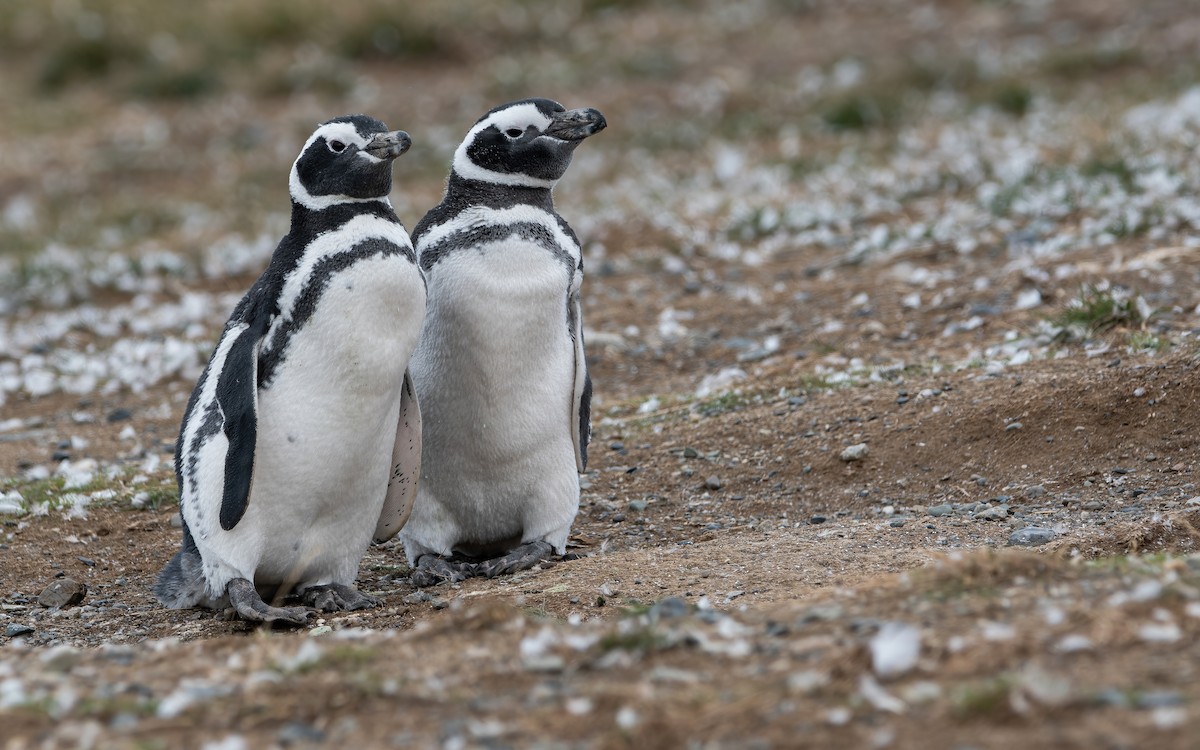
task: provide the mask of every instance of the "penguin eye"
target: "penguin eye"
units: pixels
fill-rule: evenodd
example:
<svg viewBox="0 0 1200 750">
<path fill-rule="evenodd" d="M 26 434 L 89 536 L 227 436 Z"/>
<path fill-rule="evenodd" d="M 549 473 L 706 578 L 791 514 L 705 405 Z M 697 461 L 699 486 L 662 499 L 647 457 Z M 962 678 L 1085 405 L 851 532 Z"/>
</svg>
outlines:
<svg viewBox="0 0 1200 750">
<path fill-rule="evenodd" d="M 510 128 L 505 131 L 505 135 L 506 135 L 510 138 L 517 138 L 521 136 L 524 131 L 520 129 L 514 128 Z"/>
<path fill-rule="evenodd" d="M 336 153 L 340 153 L 345 150 L 346 144 L 341 141 L 335 140 L 328 142 L 328 146 L 330 150 Z"/>
</svg>

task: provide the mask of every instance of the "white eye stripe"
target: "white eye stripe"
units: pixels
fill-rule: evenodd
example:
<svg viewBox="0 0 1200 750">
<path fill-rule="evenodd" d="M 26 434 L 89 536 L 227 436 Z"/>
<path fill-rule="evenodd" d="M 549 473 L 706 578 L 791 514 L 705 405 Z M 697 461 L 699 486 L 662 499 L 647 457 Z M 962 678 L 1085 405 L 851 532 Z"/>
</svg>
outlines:
<svg viewBox="0 0 1200 750">
<path fill-rule="evenodd" d="M 522 131 L 531 126 L 543 131 L 550 124 L 551 119 L 541 112 L 535 104 L 527 103 L 505 109 L 489 116 L 475 126 L 468 135 L 471 136 L 488 127 L 495 126 L 499 131 L 504 132 L 510 129 L 517 129 Z"/>
<path fill-rule="evenodd" d="M 348 146 L 353 145 L 361 148 L 366 145 L 367 140 L 360 136 L 354 124 L 343 122 L 339 123 L 330 123 L 322 126 L 316 130 L 301 149 L 301 154 L 320 138 L 324 138 L 327 144 L 333 141 L 339 141 Z"/>
</svg>

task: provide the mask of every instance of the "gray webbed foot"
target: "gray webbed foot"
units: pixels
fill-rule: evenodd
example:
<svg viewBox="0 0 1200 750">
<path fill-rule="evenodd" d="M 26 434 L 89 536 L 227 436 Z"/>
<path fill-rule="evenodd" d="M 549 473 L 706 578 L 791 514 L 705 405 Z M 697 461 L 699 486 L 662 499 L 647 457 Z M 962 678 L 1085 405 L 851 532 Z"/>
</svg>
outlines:
<svg viewBox="0 0 1200 750">
<path fill-rule="evenodd" d="M 554 549 L 547 541 L 537 540 L 523 544 L 503 556 L 483 561 L 477 564 L 477 575 L 488 578 L 492 578 L 504 574 L 528 569 L 552 555 Z"/>
<path fill-rule="evenodd" d="M 437 555 L 425 554 L 417 559 L 415 568 L 411 574 L 411 581 L 415 587 L 422 588 L 435 585 L 443 581 L 458 582 L 476 575 L 476 564 L 465 561 L 452 561 Z"/>
<path fill-rule="evenodd" d="M 304 607 L 279 608 L 268 605 L 262 600 L 251 581 L 241 578 L 231 580 L 225 588 L 231 605 L 241 618 L 248 621 L 268 623 L 279 622 L 295 625 L 306 625 L 310 612 Z"/>
<path fill-rule="evenodd" d="M 379 599 L 363 593 L 352 587 L 342 584 L 332 583 L 310 587 L 303 592 L 303 601 L 308 605 L 324 612 L 345 611 L 350 611 L 376 607 L 380 604 Z"/>
</svg>

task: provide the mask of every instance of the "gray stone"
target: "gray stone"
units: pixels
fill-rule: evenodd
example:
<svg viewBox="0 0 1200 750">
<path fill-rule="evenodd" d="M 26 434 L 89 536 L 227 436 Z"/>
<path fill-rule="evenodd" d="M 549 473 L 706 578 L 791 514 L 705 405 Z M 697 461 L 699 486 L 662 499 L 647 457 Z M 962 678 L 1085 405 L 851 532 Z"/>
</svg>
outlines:
<svg viewBox="0 0 1200 750">
<path fill-rule="evenodd" d="M 1031 485 L 1025 488 L 1025 496 L 1030 499 L 1036 499 L 1046 495 L 1046 490 L 1043 485 Z"/>
<path fill-rule="evenodd" d="M 952 505 L 948 504 L 939 504 L 928 508 L 927 513 L 932 516 L 938 517 L 952 514 L 954 509 Z"/>
<path fill-rule="evenodd" d="M 844 462 L 850 462 L 861 461 L 868 455 L 869 449 L 867 443 L 859 443 L 845 448 L 840 454 L 840 459 Z"/>
<path fill-rule="evenodd" d="M 1047 543 L 1056 538 L 1056 534 L 1052 529 L 1041 527 L 1031 526 L 1027 526 L 1016 530 L 1010 534 L 1008 541 L 1009 545 L 1020 546 L 1039 546 Z"/>
<path fill-rule="evenodd" d="M 294 744 L 311 743 L 319 744 L 324 742 L 326 738 L 325 732 L 309 724 L 298 722 L 290 722 L 281 729 L 277 735 L 279 742 L 285 746 Z"/>
<path fill-rule="evenodd" d="M 974 517 L 979 520 L 984 520 L 988 521 L 1005 519 L 1008 515 L 1008 505 L 998 505 L 986 509 L 976 513 Z"/>
<path fill-rule="evenodd" d="M 406 604 L 417 604 L 427 602 L 432 600 L 434 596 L 423 590 L 419 589 L 405 596 L 402 601 Z"/>
<path fill-rule="evenodd" d="M 22 516 L 26 514 L 26 510 L 20 494 L 14 491 L 10 493 L 0 493 L 0 515 Z"/>
<path fill-rule="evenodd" d="M 689 613 L 692 607 L 687 601 L 680 597 L 672 596 L 661 600 L 652 605 L 648 613 L 650 619 L 655 620 L 681 617 Z"/>
<path fill-rule="evenodd" d="M 58 609 L 69 607 L 81 603 L 87 594 L 87 586 L 70 578 L 63 578 L 55 581 L 45 588 L 39 596 L 38 603 L 44 607 Z"/>
<path fill-rule="evenodd" d="M 714 475 L 708 477 L 705 481 L 704 485 L 706 489 L 713 490 L 719 490 L 722 486 L 722 481 L 718 476 Z"/>
<path fill-rule="evenodd" d="M 29 634 L 34 632 L 34 628 L 23 624 L 13 623 L 6 626 L 4 636 L 11 638 Z"/>
<path fill-rule="evenodd" d="M 1012 422 L 1005 426 L 1005 431 L 1014 431 L 1019 430 L 1023 428 L 1023 424 L 1020 422 Z"/>
<path fill-rule="evenodd" d="M 1185 696 L 1180 692 L 1165 690 L 1155 690 L 1139 693 L 1134 696 L 1134 705 L 1139 708 L 1152 708 L 1169 707 L 1183 705 L 1187 702 Z"/>
<path fill-rule="evenodd" d="M 107 422 L 112 423 L 128 420 L 132 418 L 132 412 L 128 408 L 120 407 L 109 412 L 106 418 Z"/>
</svg>

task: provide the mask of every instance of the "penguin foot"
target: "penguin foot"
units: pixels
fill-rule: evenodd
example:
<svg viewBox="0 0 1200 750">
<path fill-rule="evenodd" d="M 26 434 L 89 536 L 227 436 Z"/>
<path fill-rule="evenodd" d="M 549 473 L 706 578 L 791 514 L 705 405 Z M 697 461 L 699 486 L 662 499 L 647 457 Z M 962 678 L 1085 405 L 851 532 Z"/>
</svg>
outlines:
<svg viewBox="0 0 1200 750">
<path fill-rule="evenodd" d="M 413 585 L 418 588 L 433 586 L 443 581 L 458 582 L 476 575 L 476 564 L 466 561 L 453 561 L 434 554 L 424 554 L 417 559 L 415 568 L 411 574 L 411 580 Z"/>
<path fill-rule="evenodd" d="M 303 600 L 307 605 L 319 610 L 326 612 L 359 610 L 376 607 L 380 604 L 380 600 L 372 596 L 365 594 L 350 586 L 335 583 L 310 587 L 303 592 Z"/>
<path fill-rule="evenodd" d="M 230 581 L 225 588 L 231 605 L 241 618 L 248 621 L 265 623 L 280 622 L 296 625 L 306 625 L 310 612 L 304 607 L 282 608 L 270 606 L 263 601 L 250 580 L 238 578 Z"/>
<path fill-rule="evenodd" d="M 535 540 L 521 545 L 503 556 L 483 561 L 477 564 L 477 575 L 488 578 L 492 578 L 502 574 L 510 573 L 530 568 L 550 556 L 553 552 L 553 547 L 548 542 L 541 540 Z"/>
</svg>

